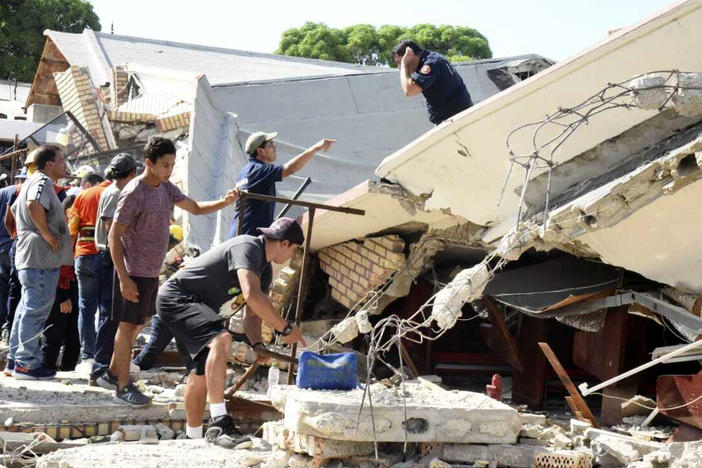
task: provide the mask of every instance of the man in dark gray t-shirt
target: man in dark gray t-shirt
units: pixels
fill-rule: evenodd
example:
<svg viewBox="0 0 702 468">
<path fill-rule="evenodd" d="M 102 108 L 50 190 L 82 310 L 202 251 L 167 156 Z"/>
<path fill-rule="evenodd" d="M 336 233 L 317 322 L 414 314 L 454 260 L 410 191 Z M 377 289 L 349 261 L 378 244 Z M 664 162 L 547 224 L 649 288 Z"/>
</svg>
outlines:
<svg viewBox="0 0 702 468">
<path fill-rule="evenodd" d="M 304 239 L 300 225 L 292 218 L 279 218 L 268 228 L 259 228 L 260 236 L 243 235 L 232 238 L 191 261 L 162 285 L 158 293 L 156 306 L 159 319 L 175 336 L 178 348 L 190 373 L 186 391 L 185 404 L 187 420 L 186 434 L 191 438 L 202 438 L 202 424 L 206 402 L 209 396 L 211 418 L 206 437 L 211 440 L 225 435 L 240 441 L 245 439 L 226 412 L 224 400 L 225 374 L 232 339 L 218 312 L 221 308 L 238 310 L 246 303 L 245 333 L 253 346 L 261 343 L 260 325 L 263 320 L 284 336 L 284 341 L 290 344 L 297 342 L 305 344 L 298 327 L 288 323 L 278 315 L 264 291 L 271 282 L 271 262 L 284 263 L 290 259 Z"/>
</svg>

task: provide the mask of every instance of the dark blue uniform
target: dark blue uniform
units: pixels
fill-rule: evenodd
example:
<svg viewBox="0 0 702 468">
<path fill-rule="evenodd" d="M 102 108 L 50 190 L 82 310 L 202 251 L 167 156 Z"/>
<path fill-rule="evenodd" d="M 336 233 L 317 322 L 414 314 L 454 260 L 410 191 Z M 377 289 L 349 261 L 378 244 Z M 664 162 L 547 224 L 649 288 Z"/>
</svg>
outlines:
<svg viewBox="0 0 702 468">
<path fill-rule="evenodd" d="M 253 193 L 272 196 L 276 196 L 275 183 L 283 180 L 283 166 L 276 164 L 268 164 L 251 157 L 248 163 L 239 173 L 237 179 L 237 188 Z M 259 235 L 256 229 L 260 227 L 269 227 L 274 218 L 275 203 L 251 199 L 247 199 L 246 202 L 241 234 Z M 239 208 L 239 199 L 236 203 L 236 215 L 230 230 L 230 238 L 237 235 Z"/>
<path fill-rule="evenodd" d="M 430 122 L 438 124 L 452 116 L 468 108 L 473 105 L 470 95 L 461 77 L 457 71 L 443 55 L 425 49 L 421 55 L 417 69 L 411 76 L 412 80 L 420 87 L 425 98 Z"/>
</svg>

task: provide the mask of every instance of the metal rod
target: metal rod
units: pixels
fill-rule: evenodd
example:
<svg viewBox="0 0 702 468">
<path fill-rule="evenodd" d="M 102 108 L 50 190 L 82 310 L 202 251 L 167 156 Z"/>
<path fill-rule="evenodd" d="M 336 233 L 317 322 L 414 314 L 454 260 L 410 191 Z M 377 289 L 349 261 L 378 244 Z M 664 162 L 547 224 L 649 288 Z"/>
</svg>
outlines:
<svg viewBox="0 0 702 468">
<path fill-rule="evenodd" d="M 14 185 L 15 174 L 16 170 L 16 159 L 15 155 L 16 155 L 18 151 L 19 141 L 19 135 L 15 134 L 13 145 L 12 157 L 11 166 L 11 170 L 10 185 Z"/>
<path fill-rule="evenodd" d="M 242 235 L 242 226 L 244 218 L 245 212 L 246 198 L 245 194 L 248 192 L 241 192 L 239 199 L 239 206 L 237 224 L 237 236 Z"/>
<path fill-rule="evenodd" d="M 702 344 L 702 340 L 691 343 L 654 360 L 637 367 L 615 377 L 599 384 L 591 388 L 588 388 L 587 383 L 581 383 L 578 387 L 582 395 L 586 396 L 601 389 L 609 386 L 613 384 L 658 364 L 663 363 L 670 359 L 685 353 L 689 350 L 700 347 Z"/>
<path fill-rule="evenodd" d="M 297 200 L 311 182 L 313 180 L 308 176 L 293 195 L 292 198 L 293 200 Z M 275 217 L 275 220 L 285 215 L 289 210 L 293 206 L 289 203 L 288 202 L 281 210 Z"/>
<path fill-rule="evenodd" d="M 255 353 L 260 356 L 282 361 L 294 364 L 298 364 L 298 360 L 296 358 L 283 354 L 269 350 L 262 345 L 254 348 Z"/>
<path fill-rule="evenodd" d="M 240 191 L 240 199 L 245 198 L 266 201 L 280 203 L 288 203 L 295 206 L 301 206 L 309 208 L 317 208 L 329 211 L 339 212 L 358 215 L 365 215 L 365 210 L 329 205 L 305 201 L 293 200 L 287 198 L 270 196 L 244 191 Z"/>
<path fill-rule="evenodd" d="M 93 146 L 96 152 L 102 152 L 104 151 L 95 139 L 86 129 L 74 115 L 68 110 L 65 114 L 81 131 Z"/>
<path fill-rule="evenodd" d="M 299 328 L 301 321 L 301 312 L 304 293 L 305 292 L 306 282 L 307 265 L 309 256 L 310 246 L 314 216 L 316 211 L 315 207 L 310 207 L 308 214 L 308 221 L 307 232 L 303 254 L 300 276 L 298 292 L 296 303 L 295 318 L 295 323 Z M 289 368 L 287 380 L 287 384 L 290 385 L 293 383 L 293 370 Z M 292 345 L 290 357 L 295 358 L 297 350 L 297 343 L 293 343 Z"/>
</svg>

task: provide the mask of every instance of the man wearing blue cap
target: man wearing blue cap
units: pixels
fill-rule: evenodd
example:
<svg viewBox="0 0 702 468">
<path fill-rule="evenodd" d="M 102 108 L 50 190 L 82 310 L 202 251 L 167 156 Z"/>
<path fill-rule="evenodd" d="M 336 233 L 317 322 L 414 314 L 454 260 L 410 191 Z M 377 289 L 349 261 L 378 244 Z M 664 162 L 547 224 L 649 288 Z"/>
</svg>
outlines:
<svg viewBox="0 0 702 468">
<path fill-rule="evenodd" d="M 276 148 L 274 140 L 278 132 L 267 133 L 258 131 L 250 135 L 246 142 L 245 150 L 249 157 L 249 161 L 238 174 L 236 188 L 248 192 L 271 196 L 276 196 L 275 183 L 279 182 L 302 169 L 318 151 L 327 152 L 336 140 L 330 139 L 324 139 L 304 151 L 283 165 L 274 163 L 277 158 Z M 275 203 L 250 199 L 246 202 L 241 234 L 257 235 L 257 228 L 270 226 L 274 218 Z M 237 235 L 240 199 L 236 203 L 236 214 L 230 230 L 230 238 Z"/>
<path fill-rule="evenodd" d="M 259 228 L 260 236 L 240 235 L 226 241 L 191 261 L 161 286 L 157 299 L 157 311 L 159 319 L 175 336 L 178 348 L 189 372 L 189 377 L 185 394 L 185 406 L 187 421 L 186 434 L 188 438 L 201 438 L 206 400 L 210 401 L 210 418 L 206 438 L 221 445 L 235 445 L 247 439 L 234 425 L 233 419 L 227 415 L 224 398 L 226 376 L 225 371 L 232 339 L 218 311 L 237 308 L 247 304 L 247 312 L 244 320 L 246 336 L 254 348 L 261 343 L 261 320 L 265 321 L 283 336 L 286 343 L 290 344 L 298 342 L 305 346 L 299 327 L 280 317 L 264 292 L 272 280 L 272 270 L 270 262 L 283 263 L 289 260 L 304 241 L 303 228 L 292 218 L 279 218 L 268 228 Z"/>
</svg>

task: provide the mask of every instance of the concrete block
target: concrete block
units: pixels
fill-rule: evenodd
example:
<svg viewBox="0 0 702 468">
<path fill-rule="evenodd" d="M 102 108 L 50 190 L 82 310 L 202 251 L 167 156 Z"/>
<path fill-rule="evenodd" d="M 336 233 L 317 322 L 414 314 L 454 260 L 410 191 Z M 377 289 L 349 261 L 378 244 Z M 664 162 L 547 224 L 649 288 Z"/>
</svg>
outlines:
<svg viewBox="0 0 702 468">
<path fill-rule="evenodd" d="M 498 444 L 483 445 L 451 444 L 446 444 L 443 448 L 442 459 L 452 462 L 459 463 L 474 463 L 485 462 L 485 464 L 491 463 L 495 463 L 500 466 L 521 467 L 532 467 L 535 452 L 545 450 L 544 448 L 520 445 Z"/>
<path fill-rule="evenodd" d="M 546 416 L 544 415 L 532 413 L 524 413 L 520 412 L 519 415 L 522 425 L 526 424 L 537 425 L 546 425 Z"/>
<path fill-rule="evenodd" d="M 461 311 L 463 304 L 480 296 L 491 276 L 490 272 L 485 264 L 481 263 L 470 268 L 460 271 L 452 281 L 436 295 L 432 310 L 432 317 L 441 329 L 447 329 L 453 327 L 462 313 Z"/>
<path fill-rule="evenodd" d="M 374 451 L 373 442 L 358 442 L 335 440 L 309 435 L 297 433 L 286 428 L 282 421 L 264 423 L 262 427 L 263 433 L 263 439 L 267 442 L 282 449 L 311 456 L 323 458 L 337 458 L 355 456 L 362 456 L 371 455 Z"/>
<path fill-rule="evenodd" d="M 340 322 L 332 328 L 332 332 L 335 338 L 341 343 L 346 343 L 352 340 L 358 336 L 359 330 L 356 322 L 354 317 L 348 317 Z"/>
<path fill-rule="evenodd" d="M 639 107 L 643 109 L 654 110 L 658 110 L 665 103 L 668 98 L 668 93 L 664 87 L 666 80 L 664 76 L 657 74 L 647 74 L 633 80 L 629 83 L 629 87 L 635 92 L 634 97 L 634 103 Z"/>
<path fill-rule="evenodd" d="M 27 117 L 29 121 L 37 123 L 47 123 L 54 119 L 63 113 L 63 107 L 43 104 L 34 103 L 27 108 Z"/>
<path fill-rule="evenodd" d="M 162 423 L 158 423 L 155 425 L 155 429 L 158 435 L 158 438 L 162 440 L 172 440 L 175 436 L 175 432 L 171 428 L 166 425 Z"/>
<path fill-rule="evenodd" d="M 368 318 L 368 311 L 362 310 L 357 313 L 354 317 L 357 327 L 359 333 L 364 334 L 369 333 L 373 328 L 373 327 Z"/>
<path fill-rule="evenodd" d="M 679 88 L 673 96 L 672 101 L 675 108 L 679 114 L 692 117 L 702 114 L 702 74 L 698 73 L 679 73 Z"/>
<path fill-rule="evenodd" d="M 663 449 L 664 445 L 659 443 L 640 441 L 631 437 L 599 429 L 590 428 L 585 431 L 585 436 L 591 441 L 591 445 L 597 453 L 607 453 L 609 454 L 624 464 L 642 459 L 644 455 Z"/>
<path fill-rule="evenodd" d="M 401 389 L 375 384 L 370 387 L 373 409 L 372 416 L 367 398 L 358 418 L 364 390 L 342 391 L 319 391 L 302 389 L 292 386 L 277 386 L 272 393 L 271 399 L 276 408 L 285 414 L 285 427 L 294 432 L 339 440 L 360 441 L 374 441 L 374 433 L 379 442 L 420 442 L 489 443 L 515 443 L 521 426 L 517 411 L 482 394 L 462 391 L 445 391 L 441 389 L 431 388 L 416 382 L 407 382 L 404 401 Z M 407 421 L 404 409 L 406 403 Z"/>
</svg>

